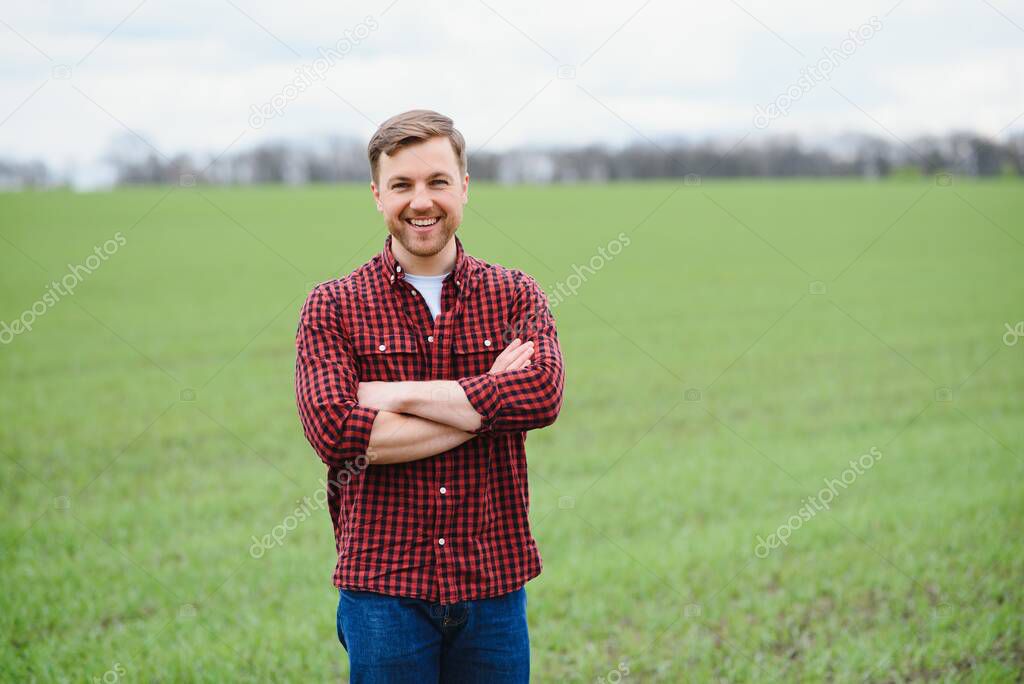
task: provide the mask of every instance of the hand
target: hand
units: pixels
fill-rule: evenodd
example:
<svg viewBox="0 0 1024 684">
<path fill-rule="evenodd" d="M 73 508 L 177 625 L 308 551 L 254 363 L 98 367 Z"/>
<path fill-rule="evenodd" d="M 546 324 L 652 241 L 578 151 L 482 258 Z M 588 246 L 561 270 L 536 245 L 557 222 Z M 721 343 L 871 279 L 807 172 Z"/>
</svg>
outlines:
<svg viewBox="0 0 1024 684">
<path fill-rule="evenodd" d="M 395 397 L 393 391 L 395 383 L 391 383 L 380 381 L 369 381 L 367 382 L 360 382 L 357 389 L 357 400 L 360 405 L 381 410 L 393 411 L 392 401 Z"/>
<path fill-rule="evenodd" d="M 531 340 L 524 343 L 517 337 L 501 352 L 488 372 L 494 374 L 501 372 L 517 370 L 529 366 L 534 350 L 534 344 Z"/>
</svg>

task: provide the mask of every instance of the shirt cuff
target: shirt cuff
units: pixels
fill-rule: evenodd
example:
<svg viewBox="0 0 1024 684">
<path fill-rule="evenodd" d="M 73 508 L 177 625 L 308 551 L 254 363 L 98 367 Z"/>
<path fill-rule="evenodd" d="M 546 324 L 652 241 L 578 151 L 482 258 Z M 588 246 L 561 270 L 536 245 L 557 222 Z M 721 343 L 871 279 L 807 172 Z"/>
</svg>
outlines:
<svg viewBox="0 0 1024 684">
<path fill-rule="evenodd" d="M 500 395 L 495 377 L 491 372 L 476 376 L 461 378 L 456 381 L 462 387 L 468 400 L 473 408 L 482 418 L 480 427 L 471 432 L 475 434 L 485 433 L 492 430 L 501 406 Z"/>
<path fill-rule="evenodd" d="M 345 422 L 344 439 L 342 446 L 342 452 L 352 454 L 357 458 L 361 455 L 367 455 L 372 462 L 372 456 L 367 453 L 373 424 L 379 412 L 378 409 L 357 404 L 351 408 Z"/>
</svg>

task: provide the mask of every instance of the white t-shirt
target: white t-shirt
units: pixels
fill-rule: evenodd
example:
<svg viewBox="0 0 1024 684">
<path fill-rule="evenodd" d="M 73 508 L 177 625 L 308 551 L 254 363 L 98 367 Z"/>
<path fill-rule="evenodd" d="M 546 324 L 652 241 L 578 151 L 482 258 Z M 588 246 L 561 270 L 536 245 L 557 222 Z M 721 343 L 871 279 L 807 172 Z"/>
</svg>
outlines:
<svg viewBox="0 0 1024 684">
<path fill-rule="evenodd" d="M 433 276 L 414 275 L 406 271 L 405 278 L 423 297 L 427 304 L 433 318 L 435 318 L 441 313 L 441 294 L 444 280 L 450 273 Z"/>
</svg>

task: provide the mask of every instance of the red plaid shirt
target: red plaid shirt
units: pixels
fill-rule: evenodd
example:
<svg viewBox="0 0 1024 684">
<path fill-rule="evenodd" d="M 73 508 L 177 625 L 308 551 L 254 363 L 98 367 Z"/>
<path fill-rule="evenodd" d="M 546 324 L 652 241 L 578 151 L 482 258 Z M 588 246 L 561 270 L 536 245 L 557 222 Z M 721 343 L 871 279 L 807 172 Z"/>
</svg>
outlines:
<svg viewBox="0 0 1024 684">
<path fill-rule="evenodd" d="M 346 277 L 319 284 L 309 295 L 302 310 L 296 338 L 297 355 L 295 384 L 298 410 L 307 440 L 328 467 L 328 506 L 334 528 L 338 559 L 333 578 L 334 586 L 447 603 L 491 597 L 516 590 L 542 571 L 542 559 L 530 530 L 525 431 L 550 425 L 560 412 L 564 380 L 563 361 L 552 316 L 544 292 L 529 275 L 468 256 L 458 238 L 456 265 L 443 284 L 440 315 L 434 321 L 424 300 L 408 282 L 393 255 L 389 236 L 381 253 Z M 377 409 L 357 404 L 359 381 L 439 380 L 457 380 L 483 421 L 474 438 L 440 455 L 403 463 L 369 466 L 366 451 Z M 536 342 L 530 367 L 493 375 L 487 372 L 506 344 L 517 336 Z"/>
</svg>

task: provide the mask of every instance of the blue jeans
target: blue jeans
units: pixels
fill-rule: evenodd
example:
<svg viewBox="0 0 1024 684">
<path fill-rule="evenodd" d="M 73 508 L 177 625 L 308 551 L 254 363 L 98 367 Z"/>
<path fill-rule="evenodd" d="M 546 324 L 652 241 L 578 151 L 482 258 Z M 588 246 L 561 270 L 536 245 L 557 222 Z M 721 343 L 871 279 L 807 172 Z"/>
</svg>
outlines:
<svg viewBox="0 0 1024 684">
<path fill-rule="evenodd" d="M 526 615 L 526 586 L 501 596 L 446 605 L 413 598 L 390 596 L 372 592 L 340 589 L 337 616 L 337 636 L 350 657 L 350 684 L 421 684 L 431 682 L 469 684 L 519 684 L 529 682 L 530 649 Z"/>
</svg>

